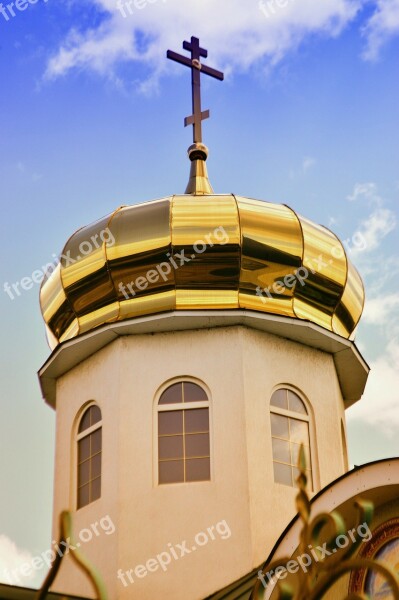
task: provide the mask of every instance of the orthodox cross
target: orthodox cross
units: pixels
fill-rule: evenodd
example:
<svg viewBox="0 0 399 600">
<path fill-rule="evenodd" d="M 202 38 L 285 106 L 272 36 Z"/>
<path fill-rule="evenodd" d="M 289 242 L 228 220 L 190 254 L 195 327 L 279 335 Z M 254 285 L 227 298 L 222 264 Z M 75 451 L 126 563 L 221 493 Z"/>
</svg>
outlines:
<svg viewBox="0 0 399 600">
<path fill-rule="evenodd" d="M 192 73 L 192 100 L 193 114 L 185 119 L 185 126 L 193 125 L 193 143 L 202 143 L 202 121 L 210 117 L 210 110 L 202 111 L 201 106 L 201 81 L 200 77 L 201 73 L 208 75 L 219 80 L 224 80 L 224 74 L 200 62 L 201 57 L 207 58 L 208 54 L 207 50 L 200 47 L 199 39 L 195 37 L 191 37 L 191 42 L 183 41 L 183 49 L 191 52 L 191 59 L 185 56 L 176 53 L 170 50 L 167 51 L 167 58 L 189 67 Z"/>
</svg>

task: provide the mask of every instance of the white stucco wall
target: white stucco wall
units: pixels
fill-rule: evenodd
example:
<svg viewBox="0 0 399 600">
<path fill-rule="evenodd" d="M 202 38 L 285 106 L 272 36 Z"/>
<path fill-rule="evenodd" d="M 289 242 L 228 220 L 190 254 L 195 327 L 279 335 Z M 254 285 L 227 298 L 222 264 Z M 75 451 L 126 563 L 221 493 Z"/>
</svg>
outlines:
<svg viewBox="0 0 399 600">
<path fill-rule="evenodd" d="M 87 401 L 95 400 L 101 408 L 103 416 L 103 474 L 101 499 L 77 511 L 75 518 L 76 533 L 109 514 L 116 527 L 114 535 L 103 533 L 81 547 L 103 574 L 111 599 L 150 599 L 159 595 L 175 600 L 200 600 L 250 571 L 265 559 L 278 537 L 295 513 L 295 489 L 274 483 L 273 473 L 269 409 L 270 396 L 277 385 L 286 384 L 300 390 L 311 413 L 311 441 L 316 491 L 344 472 L 340 422 L 344 415 L 343 402 L 332 358 L 329 354 L 264 332 L 237 327 L 131 336 L 120 338 L 61 377 L 57 383 L 57 438 L 54 513 L 54 537 L 58 528 L 58 515 L 63 508 L 76 509 L 76 462 L 74 437 L 77 415 Z M 157 447 L 154 432 L 155 396 L 163 383 L 178 377 L 188 377 L 203 384 L 210 393 L 212 481 L 156 486 Z M 125 587 L 117 577 L 118 568 L 124 571 L 135 568 L 185 540 L 191 549 L 195 535 L 223 521 L 227 523 L 231 535 L 208 534 L 209 542 L 177 560 L 173 559 L 165 572 L 159 568 L 141 578 L 134 575 L 134 583 Z M 68 558 L 61 569 L 55 589 L 65 592 L 90 595 L 90 589 Z"/>
</svg>

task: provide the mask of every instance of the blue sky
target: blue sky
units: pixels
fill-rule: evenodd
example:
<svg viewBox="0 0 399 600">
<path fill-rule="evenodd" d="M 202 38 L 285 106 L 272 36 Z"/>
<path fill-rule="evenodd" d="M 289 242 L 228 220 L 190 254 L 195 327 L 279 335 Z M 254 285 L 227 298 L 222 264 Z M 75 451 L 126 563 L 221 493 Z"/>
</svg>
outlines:
<svg viewBox="0 0 399 600">
<path fill-rule="evenodd" d="M 11 300 L 3 284 L 16 282 L 55 258 L 72 231 L 123 205 L 183 192 L 190 172 L 186 152 L 192 133 L 182 125 L 191 108 L 189 71 L 164 59 L 167 47 L 181 52 L 181 41 L 197 34 L 209 52 L 208 64 L 226 71 L 226 82 L 203 81 L 203 108 L 211 108 L 211 119 L 204 124 L 204 138 L 211 151 L 208 166 L 213 189 L 287 204 L 306 217 L 332 228 L 346 244 L 366 283 L 367 303 L 356 341 L 372 369 L 365 398 L 348 412 L 350 462 L 356 464 L 398 454 L 399 403 L 399 349 L 398 160 L 399 88 L 397 75 L 399 0 L 265 0 L 262 11 L 257 1 L 219 0 L 145 0 L 124 19 L 114 0 L 39 0 L 12 16 L 4 4 L 0 17 L 0 61 L 2 92 L 0 99 L 0 196 L 2 205 L 0 302 L 3 318 L 1 344 L 1 417 L 0 421 L 2 493 L 0 501 L 0 567 L 18 565 L 22 559 L 43 552 L 50 543 L 54 438 L 54 415 L 41 399 L 36 372 L 49 353 L 38 303 L 38 285 Z"/>
</svg>

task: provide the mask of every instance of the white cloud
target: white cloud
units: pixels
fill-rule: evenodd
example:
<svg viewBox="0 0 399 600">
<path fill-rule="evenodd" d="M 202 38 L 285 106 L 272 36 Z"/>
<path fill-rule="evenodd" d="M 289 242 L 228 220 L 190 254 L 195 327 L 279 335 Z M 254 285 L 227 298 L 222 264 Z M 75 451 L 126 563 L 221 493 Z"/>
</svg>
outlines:
<svg viewBox="0 0 399 600">
<path fill-rule="evenodd" d="M 367 46 L 362 56 L 367 60 L 374 61 L 378 59 L 380 54 L 381 49 L 387 42 L 391 38 L 399 33 L 399 0 L 377 0 L 377 6 L 376 10 L 366 25 L 363 30 L 363 34 L 367 39 Z"/>
<path fill-rule="evenodd" d="M 362 317 L 362 322 L 374 325 L 383 325 L 388 323 L 399 308 L 399 292 L 384 296 L 384 295 L 370 299 L 366 298 L 365 308 Z"/>
<path fill-rule="evenodd" d="M 391 290 L 396 289 L 399 278 L 399 257 L 394 255 L 390 256 L 373 256 L 367 255 L 367 261 L 362 262 L 361 267 L 362 275 L 367 279 L 367 290 L 370 295 L 374 297 L 378 295 L 386 294 L 387 290 Z"/>
<path fill-rule="evenodd" d="M 304 173 L 305 173 L 311 169 L 316 163 L 316 161 L 314 158 L 310 157 L 304 157 L 302 164 L 302 168 Z"/>
<path fill-rule="evenodd" d="M 361 223 L 358 234 L 359 239 L 363 238 L 363 242 L 364 248 L 360 249 L 354 248 L 353 254 L 359 253 L 364 250 L 368 252 L 377 249 L 381 242 L 396 226 L 396 216 L 391 210 L 384 208 L 379 208 L 372 212 L 367 219 L 363 220 Z"/>
<path fill-rule="evenodd" d="M 391 341 L 388 345 L 386 353 L 371 364 L 371 369 L 365 393 L 362 399 L 347 411 L 348 421 L 363 421 L 373 425 L 381 429 L 384 434 L 390 437 L 396 436 L 399 426 L 399 373 L 398 369 L 399 359 L 399 343 L 396 341 Z"/>
<path fill-rule="evenodd" d="M 118 9 L 116 0 L 86 0 L 106 13 L 106 17 L 100 26 L 86 31 L 72 30 L 56 53 L 48 62 L 46 76 L 51 79 L 65 74 L 72 69 L 90 69 L 116 80 L 115 67 L 122 61 L 138 61 L 146 65 L 151 74 L 149 80 L 138 84 L 145 91 L 157 84 L 159 76 L 167 69 L 176 68 L 165 59 L 166 48 L 181 51 L 182 40 L 192 33 L 200 37 L 204 45 L 212 51 L 210 62 L 217 68 L 223 67 L 227 73 L 234 71 L 246 71 L 256 64 L 259 72 L 277 62 L 288 52 L 299 45 L 306 36 L 317 34 L 336 37 L 356 15 L 364 0 L 293 0 L 278 10 L 269 19 L 262 13 L 258 0 L 247 2 L 240 0 L 151 0 L 125 18 Z M 120 5 L 126 8 L 126 2 L 121 0 Z"/>
<path fill-rule="evenodd" d="M 328 227 L 331 228 L 337 224 L 338 223 L 338 219 L 336 217 L 330 216 L 329 215 L 328 222 Z"/>
<path fill-rule="evenodd" d="M 374 204 L 380 206 L 382 203 L 382 198 L 379 196 L 376 184 L 372 182 L 365 183 L 359 183 L 355 184 L 352 194 L 348 195 L 347 198 L 348 201 L 353 202 L 364 199 L 370 202 L 368 203 Z"/>
<path fill-rule="evenodd" d="M 37 587 L 43 578 L 43 572 L 33 569 L 32 564 L 32 555 L 26 550 L 18 548 L 16 544 L 5 535 L 0 535 L 0 582 L 12 585 L 17 585 L 27 587 Z M 29 574 L 25 575 L 20 571 L 23 566 L 31 567 Z M 25 572 L 28 573 L 28 567 Z"/>
<path fill-rule="evenodd" d="M 384 202 L 378 191 L 376 184 L 372 182 L 366 183 L 357 183 L 354 187 L 353 193 L 347 196 L 348 201 L 353 202 L 365 200 L 369 206 L 373 207 L 372 211 L 366 218 L 362 220 L 357 230 L 352 238 L 349 250 L 352 259 L 356 259 L 361 253 L 374 251 L 379 247 L 382 240 L 391 232 L 396 228 L 397 222 L 395 213 L 384 206 Z"/>
</svg>

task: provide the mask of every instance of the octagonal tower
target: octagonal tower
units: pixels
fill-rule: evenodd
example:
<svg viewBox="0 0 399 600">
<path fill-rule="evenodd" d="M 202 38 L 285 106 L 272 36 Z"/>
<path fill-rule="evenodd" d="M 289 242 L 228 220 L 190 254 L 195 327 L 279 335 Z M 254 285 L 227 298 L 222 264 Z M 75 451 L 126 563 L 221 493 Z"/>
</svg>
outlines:
<svg viewBox="0 0 399 600">
<path fill-rule="evenodd" d="M 190 147 L 191 173 L 186 193 L 141 204 L 121 207 L 105 218 L 74 233 L 64 246 L 60 264 L 41 286 L 41 306 L 53 353 L 38 373 L 44 397 L 57 414 L 53 537 L 57 538 L 59 513 L 66 508 L 74 512 L 76 534 L 97 524 L 99 534 L 83 545 L 85 553 L 103 574 L 111 599 L 149 599 L 159 595 L 176 600 L 199 600 L 213 594 L 258 567 L 294 514 L 296 463 L 300 443 L 305 444 L 311 488 L 315 493 L 347 470 L 345 409 L 361 398 L 369 371 L 352 338 L 364 305 L 363 284 L 338 238 L 331 231 L 302 217 L 287 206 L 225 194 L 213 194 L 206 172 L 207 149 L 200 142 Z M 67 555 L 55 587 L 62 592 L 92 597 L 92 590 Z M 106 531 L 100 524 L 112 521 L 113 527 Z"/>
</svg>

